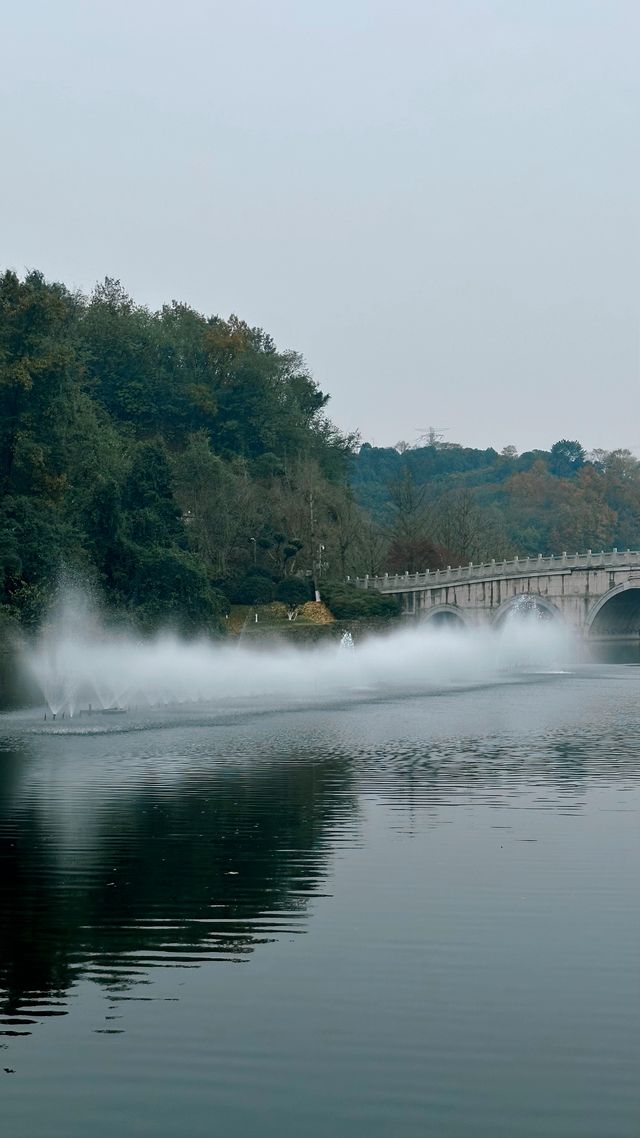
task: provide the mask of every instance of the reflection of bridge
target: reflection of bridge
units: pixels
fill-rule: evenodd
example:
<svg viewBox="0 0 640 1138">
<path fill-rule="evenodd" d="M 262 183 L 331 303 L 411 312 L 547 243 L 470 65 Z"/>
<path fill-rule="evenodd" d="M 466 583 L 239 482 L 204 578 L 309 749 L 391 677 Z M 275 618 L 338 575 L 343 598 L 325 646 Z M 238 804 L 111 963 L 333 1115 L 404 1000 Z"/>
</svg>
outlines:
<svg viewBox="0 0 640 1138">
<path fill-rule="evenodd" d="M 424 620 L 453 621 L 471 625 L 499 622 L 508 612 L 528 598 L 550 616 L 559 616 L 577 630 L 593 638 L 640 639 L 640 552 L 614 550 L 607 552 L 516 559 L 421 573 L 358 578 L 350 580 L 359 587 L 402 597 L 404 613 Z"/>
</svg>

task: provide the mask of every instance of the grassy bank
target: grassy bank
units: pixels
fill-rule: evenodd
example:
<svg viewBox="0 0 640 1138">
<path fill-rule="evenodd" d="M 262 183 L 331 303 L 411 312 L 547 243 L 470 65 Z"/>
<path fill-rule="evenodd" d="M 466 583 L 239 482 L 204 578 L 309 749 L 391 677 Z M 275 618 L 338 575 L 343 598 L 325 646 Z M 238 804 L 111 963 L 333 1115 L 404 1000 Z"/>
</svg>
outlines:
<svg viewBox="0 0 640 1138">
<path fill-rule="evenodd" d="M 277 640 L 300 646 L 305 646 L 334 640 L 339 641 L 345 632 L 350 632 L 355 643 L 373 634 L 387 634 L 401 625 L 400 619 L 375 618 L 335 619 L 324 605 L 311 602 L 299 610 L 295 619 L 288 620 L 286 607 L 277 603 L 260 606 L 233 606 L 227 621 L 227 628 L 230 635 L 243 640 L 248 639 L 254 642 Z"/>
</svg>

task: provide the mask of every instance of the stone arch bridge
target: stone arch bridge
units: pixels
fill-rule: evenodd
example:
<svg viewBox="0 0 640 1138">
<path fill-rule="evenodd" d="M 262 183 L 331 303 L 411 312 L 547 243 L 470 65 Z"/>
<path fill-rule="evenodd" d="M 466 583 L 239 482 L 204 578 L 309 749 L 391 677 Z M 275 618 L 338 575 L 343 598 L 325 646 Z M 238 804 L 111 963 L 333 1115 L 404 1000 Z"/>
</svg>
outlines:
<svg viewBox="0 0 640 1138">
<path fill-rule="evenodd" d="M 600 640 L 640 640 L 640 552 L 613 550 L 607 552 L 535 557 L 485 563 L 441 570 L 349 579 L 358 587 L 402 597 L 404 615 L 429 621 L 454 622 L 470 626 L 500 622 L 515 606 L 526 607 L 528 601 L 552 617 L 560 617 L 581 635 Z"/>
</svg>

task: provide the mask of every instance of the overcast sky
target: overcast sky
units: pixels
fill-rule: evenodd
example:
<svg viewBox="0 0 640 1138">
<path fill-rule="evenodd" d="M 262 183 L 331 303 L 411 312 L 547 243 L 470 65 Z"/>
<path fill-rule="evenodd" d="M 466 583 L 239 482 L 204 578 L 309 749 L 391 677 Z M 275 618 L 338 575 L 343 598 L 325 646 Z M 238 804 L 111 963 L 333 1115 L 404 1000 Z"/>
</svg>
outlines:
<svg viewBox="0 0 640 1138">
<path fill-rule="evenodd" d="M 279 346 L 299 349 L 330 399 L 333 420 L 381 446 L 414 439 L 430 425 L 448 429 L 447 439 L 477 446 L 547 447 L 560 437 L 579 438 L 585 446 L 640 448 L 640 120 L 638 55 L 640 8 L 637 0 L 309 0 L 21 0 L 0 11 L 0 263 L 22 273 L 31 266 L 86 291 L 104 275 L 117 276 L 137 300 L 155 307 L 175 297 L 207 313 L 238 314 L 271 332 Z"/>
</svg>

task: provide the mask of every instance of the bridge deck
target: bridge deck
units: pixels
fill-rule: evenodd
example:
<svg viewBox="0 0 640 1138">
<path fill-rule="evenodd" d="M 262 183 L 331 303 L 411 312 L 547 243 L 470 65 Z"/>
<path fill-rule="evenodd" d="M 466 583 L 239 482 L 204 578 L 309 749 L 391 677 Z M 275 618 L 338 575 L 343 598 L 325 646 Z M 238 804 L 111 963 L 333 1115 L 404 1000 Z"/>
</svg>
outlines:
<svg viewBox="0 0 640 1138">
<path fill-rule="evenodd" d="M 593 552 L 589 550 L 584 554 L 530 557 L 468 565 L 414 574 L 386 574 L 382 576 L 348 577 L 348 581 L 360 588 L 395 593 L 436 588 L 465 581 L 487 581 L 503 578 L 530 577 L 539 574 L 562 573 L 577 569 L 583 570 L 637 568 L 640 572 L 640 551 L 620 551 L 614 549 L 610 551 Z"/>
</svg>

